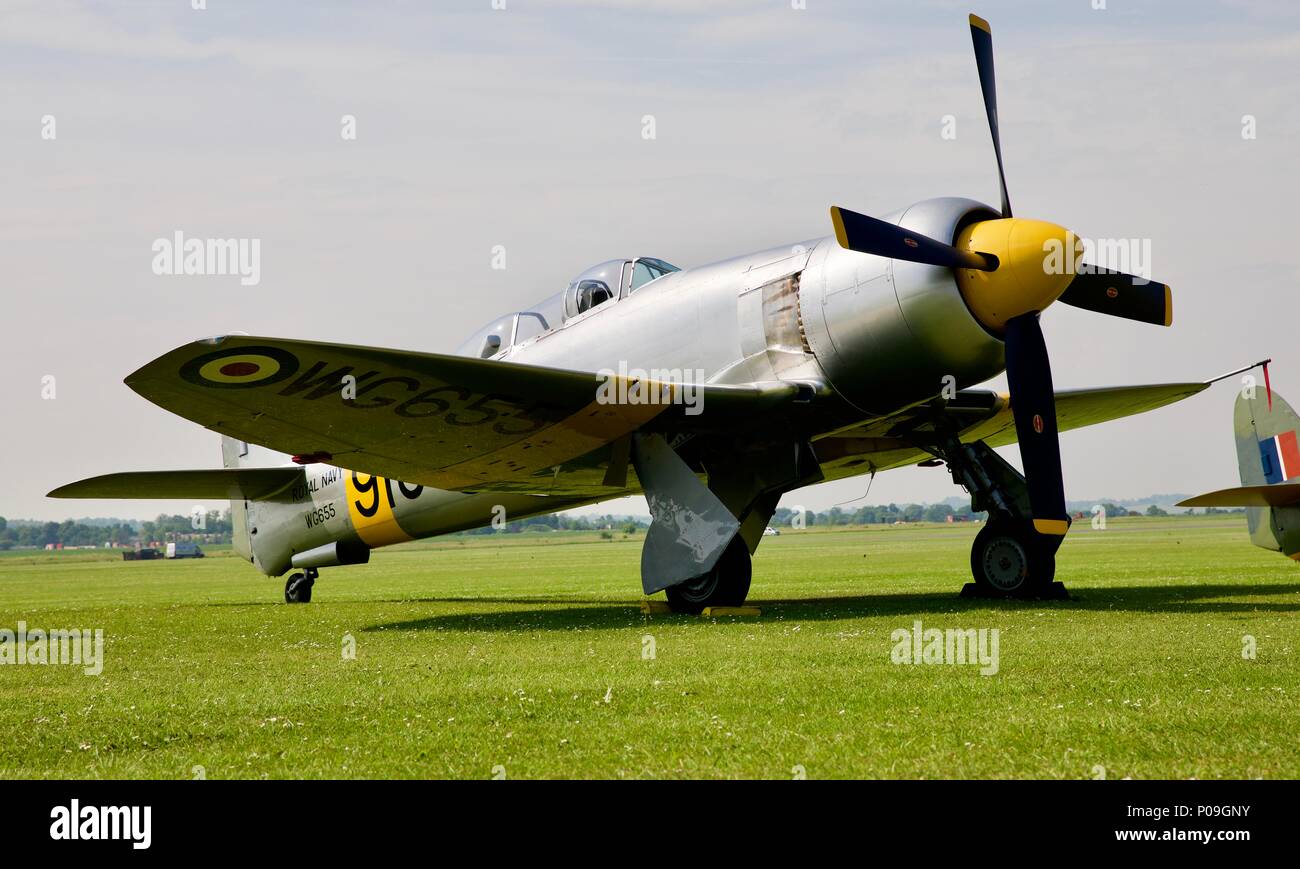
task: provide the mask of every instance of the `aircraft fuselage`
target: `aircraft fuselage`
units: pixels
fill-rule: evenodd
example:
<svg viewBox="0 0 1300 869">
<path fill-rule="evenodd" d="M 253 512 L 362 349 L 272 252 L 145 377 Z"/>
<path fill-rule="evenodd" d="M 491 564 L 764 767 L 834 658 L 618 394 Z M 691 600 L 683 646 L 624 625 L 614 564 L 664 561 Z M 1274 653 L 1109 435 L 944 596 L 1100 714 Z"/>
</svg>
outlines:
<svg viewBox="0 0 1300 869">
<path fill-rule="evenodd" d="M 799 433 L 809 439 L 841 427 L 894 412 L 939 394 L 946 387 L 959 389 L 989 379 L 1003 369 L 1003 345 L 970 315 L 950 269 L 849 252 L 828 237 L 779 247 L 665 275 L 634 291 L 622 285 L 607 302 L 571 315 L 541 334 L 513 344 L 508 334 L 494 357 L 504 361 L 588 371 L 667 370 L 699 373 L 705 383 L 740 384 L 782 380 L 813 384 L 837 396 L 836 410 L 819 418 L 816 430 Z M 307 466 L 305 482 L 276 500 L 248 503 L 250 557 L 263 572 L 277 576 L 304 559 L 330 559 L 320 549 L 337 542 L 341 553 L 474 528 L 636 493 L 636 481 L 598 497 L 566 497 L 562 490 L 517 494 L 444 491 L 318 464 Z M 933 238 L 952 240 L 965 224 L 995 214 L 989 207 L 969 200 L 951 198 L 923 201 L 886 219 Z"/>
</svg>

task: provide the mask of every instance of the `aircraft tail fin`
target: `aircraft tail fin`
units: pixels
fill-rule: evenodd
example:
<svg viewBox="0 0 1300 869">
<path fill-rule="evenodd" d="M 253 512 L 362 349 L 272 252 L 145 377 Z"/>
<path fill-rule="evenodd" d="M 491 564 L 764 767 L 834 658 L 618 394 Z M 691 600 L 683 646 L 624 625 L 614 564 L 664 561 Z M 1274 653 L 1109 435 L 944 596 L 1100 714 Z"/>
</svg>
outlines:
<svg viewBox="0 0 1300 869">
<path fill-rule="evenodd" d="M 252 561 L 253 557 L 248 517 L 248 501 L 241 497 L 230 500 L 230 512 L 232 528 L 232 548 L 242 558 Z M 248 443 L 223 435 L 222 442 L 223 468 L 240 468 L 249 452 Z"/>
<path fill-rule="evenodd" d="M 1180 506 L 1243 506 L 1247 508 L 1247 520 L 1251 541 L 1260 547 L 1281 552 L 1300 561 L 1300 417 L 1278 393 L 1256 387 L 1239 393 L 1234 410 L 1234 433 L 1242 486 L 1209 493 L 1180 502 Z"/>
</svg>

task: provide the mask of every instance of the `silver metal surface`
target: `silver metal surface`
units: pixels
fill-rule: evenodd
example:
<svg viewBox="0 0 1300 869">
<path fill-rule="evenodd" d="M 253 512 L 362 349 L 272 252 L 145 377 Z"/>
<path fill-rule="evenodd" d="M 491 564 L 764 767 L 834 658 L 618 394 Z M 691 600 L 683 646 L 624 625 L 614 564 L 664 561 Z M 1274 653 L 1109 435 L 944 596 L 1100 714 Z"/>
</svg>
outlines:
<svg viewBox="0 0 1300 869">
<path fill-rule="evenodd" d="M 950 269 L 882 258 L 846 250 L 830 238 L 820 241 L 801 280 L 800 305 L 809 345 L 834 389 L 867 414 L 881 415 L 940 394 L 945 376 L 953 377 L 957 389 L 987 380 L 1003 370 L 1003 343 L 986 332 L 969 312 Z M 966 223 L 996 215 L 985 205 L 968 199 L 946 198 L 922 202 L 883 218 L 944 242 L 951 242 Z"/>
</svg>

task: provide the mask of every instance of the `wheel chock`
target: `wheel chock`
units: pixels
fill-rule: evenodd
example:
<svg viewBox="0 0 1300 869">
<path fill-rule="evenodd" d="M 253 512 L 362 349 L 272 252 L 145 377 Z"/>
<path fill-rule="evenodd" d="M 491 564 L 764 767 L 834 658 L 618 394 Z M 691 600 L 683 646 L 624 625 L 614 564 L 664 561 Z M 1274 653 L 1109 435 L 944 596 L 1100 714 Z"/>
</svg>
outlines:
<svg viewBox="0 0 1300 869">
<path fill-rule="evenodd" d="M 705 607 L 699 615 L 712 617 L 727 616 L 761 616 L 761 609 L 757 607 L 747 606 L 739 607 Z M 645 599 L 641 601 L 640 610 L 641 614 L 674 614 L 671 608 L 665 601 Z"/>
<path fill-rule="evenodd" d="M 964 584 L 959 595 L 964 598 L 972 598 L 1006 600 L 1070 600 L 1071 596 L 1062 582 L 1054 581 L 1040 593 L 1029 596 L 1015 596 L 1001 595 L 991 592 L 975 582 Z"/>
</svg>

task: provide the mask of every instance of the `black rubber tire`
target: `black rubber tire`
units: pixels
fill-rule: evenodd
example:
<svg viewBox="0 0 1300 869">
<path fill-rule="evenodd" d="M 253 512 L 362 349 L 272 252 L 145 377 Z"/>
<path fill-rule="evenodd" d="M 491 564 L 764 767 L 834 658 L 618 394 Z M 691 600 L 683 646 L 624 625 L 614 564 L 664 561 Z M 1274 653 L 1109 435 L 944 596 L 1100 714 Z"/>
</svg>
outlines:
<svg viewBox="0 0 1300 869">
<path fill-rule="evenodd" d="M 666 589 L 667 602 L 674 612 L 684 614 L 698 614 L 707 607 L 738 607 L 743 605 L 750 587 L 752 576 L 751 556 L 745 543 L 738 535 L 732 539 L 712 570 L 700 577 Z"/>
<path fill-rule="evenodd" d="M 314 579 L 300 573 L 295 573 L 290 575 L 286 582 L 284 595 L 286 603 L 310 603 Z"/>
<path fill-rule="evenodd" d="M 993 519 L 977 535 L 971 550 L 971 569 L 975 582 L 990 596 L 1032 598 L 1038 596 L 1054 581 L 1055 565 L 1054 551 L 1030 525 L 1010 521 Z"/>
</svg>

